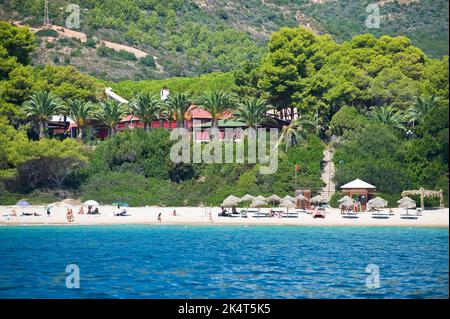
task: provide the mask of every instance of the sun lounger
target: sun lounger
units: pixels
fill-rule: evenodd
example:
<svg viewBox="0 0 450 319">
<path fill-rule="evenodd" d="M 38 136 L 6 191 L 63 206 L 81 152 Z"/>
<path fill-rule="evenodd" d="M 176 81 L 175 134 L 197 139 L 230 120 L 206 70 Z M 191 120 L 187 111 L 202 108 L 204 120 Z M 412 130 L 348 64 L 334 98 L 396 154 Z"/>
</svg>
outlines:
<svg viewBox="0 0 450 319">
<path fill-rule="evenodd" d="M 256 211 L 253 215 L 254 218 L 269 217 L 269 213 L 267 212 L 260 211 Z"/>
<path fill-rule="evenodd" d="M 372 218 L 379 219 L 389 219 L 389 214 L 388 212 L 380 211 L 374 211 L 376 212 L 372 212 Z"/>
</svg>

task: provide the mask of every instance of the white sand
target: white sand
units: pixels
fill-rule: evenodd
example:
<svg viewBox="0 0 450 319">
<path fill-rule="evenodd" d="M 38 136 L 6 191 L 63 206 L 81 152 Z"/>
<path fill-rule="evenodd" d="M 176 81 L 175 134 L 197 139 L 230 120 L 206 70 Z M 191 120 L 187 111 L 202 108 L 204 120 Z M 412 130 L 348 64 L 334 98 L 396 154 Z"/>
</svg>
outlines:
<svg viewBox="0 0 450 319">
<path fill-rule="evenodd" d="M 30 206 L 26 207 L 8 206 L 0 206 L 0 225 L 79 225 L 126 224 L 158 224 L 157 219 L 158 213 L 162 212 L 162 224 L 201 225 L 210 225 L 209 218 L 205 208 L 195 207 L 132 207 L 127 209 L 129 216 L 114 216 L 113 213 L 118 211 L 116 206 L 100 206 L 100 215 L 79 215 L 78 211 L 81 206 L 72 206 L 59 203 L 52 206 L 50 218 L 46 215 L 45 206 Z M 212 208 L 213 225 L 292 225 L 315 226 L 400 226 L 411 227 L 415 226 L 424 227 L 449 227 L 449 208 L 441 209 L 426 210 L 416 219 L 403 219 L 401 215 L 406 211 L 402 209 L 394 209 L 395 216 L 389 216 L 389 219 L 374 219 L 372 213 L 368 212 L 357 214 L 358 218 L 344 218 L 337 209 L 328 208 L 325 219 L 315 219 L 310 215 L 301 212 L 298 218 L 255 218 L 250 214 L 248 218 L 234 217 L 218 217 L 219 207 Z M 74 210 L 75 223 L 68 223 L 66 217 L 66 211 L 69 206 Z M 42 214 L 42 216 L 18 216 L 23 212 Z M 11 217 L 10 213 L 15 208 L 18 217 Z M 171 216 L 174 208 L 178 216 Z M 264 212 L 268 209 L 260 209 Z M 87 211 L 87 207 L 83 208 Z"/>
</svg>

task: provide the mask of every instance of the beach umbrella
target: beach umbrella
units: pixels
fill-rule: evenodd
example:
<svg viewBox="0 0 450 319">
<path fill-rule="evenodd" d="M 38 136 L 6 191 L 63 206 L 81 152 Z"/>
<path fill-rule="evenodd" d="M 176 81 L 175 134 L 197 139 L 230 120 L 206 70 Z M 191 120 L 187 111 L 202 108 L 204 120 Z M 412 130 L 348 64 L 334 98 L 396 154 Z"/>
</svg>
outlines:
<svg viewBox="0 0 450 319">
<path fill-rule="evenodd" d="M 275 194 L 270 195 L 272 196 L 267 197 L 267 201 L 269 202 L 276 203 L 280 203 L 282 199 L 280 199 L 282 198 L 278 196 Z"/>
<path fill-rule="evenodd" d="M 295 202 L 295 198 L 289 195 L 287 195 L 281 199 L 286 200 L 288 200 L 292 202 Z"/>
<path fill-rule="evenodd" d="M 409 216 L 408 213 L 408 209 L 411 209 L 416 208 L 416 203 L 413 201 L 409 201 L 407 200 L 399 204 L 399 208 L 405 208 L 406 210 L 406 215 Z"/>
<path fill-rule="evenodd" d="M 340 203 L 341 207 L 345 208 L 347 211 L 347 217 L 349 216 L 350 210 L 349 208 L 353 208 L 354 204 L 353 200 L 350 198 L 351 199 L 346 199 L 346 200 Z"/>
<path fill-rule="evenodd" d="M 289 212 L 289 208 L 295 208 L 295 203 L 289 200 L 285 199 L 283 200 L 279 203 L 279 207 L 285 207 L 287 211 L 287 215 Z"/>
<path fill-rule="evenodd" d="M 409 197 L 406 196 L 397 201 L 398 204 L 400 204 L 404 202 L 410 202 L 415 203 L 415 201 Z"/>
<path fill-rule="evenodd" d="M 253 208 L 264 206 L 267 205 L 267 202 L 258 198 L 255 198 L 251 203 L 250 207 L 254 207 Z"/>
<path fill-rule="evenodd" d="M 373 207 L 375 208 L 379 208 L 386 207 L 388 205 L 388 201 L 387 201 L 380 197 L 376 197 L 368 201 L 368 204 Z"/>
<path fill-rule="evenodd" d="M 294 200 L 298 200 L 302 201 L 305 200 L 309 202 L 310 200 L 306 198 L 303 194 L 298 194 L 300 195 L 296 196 Z"/>
<path fill-rule="evenodd" d="M 368 201 L 368 205 L 372 207 L 377 209 L 378 213 L 378 217 L 380 213 L 379 208 L 385 207 L 388 205 L 388 201 L 387 201 L 380 197 L 376 197 Z"/>
<path fill-rule="evenodd" d="M 252 201 L 255 197 L 251 195 L 248 194 L 244 195 L 241 199 L 240 197 L 240 202 L 247 201 Z"/>
<path fill-rule="evenodd" d="M 353 200 L 350 196 L 346 195 L 340 199 L 339 200 L 338 202 L 341 203 L 347 201 L 352 201 L 353 203 Z"/>
<path fill-rule="evenodd" d="M 267 201 L 267 200 L 264 196 L 260 195 L 259 194 L 256 198 L 262 201 Z"/>
<path fill-rule="evenodd" d="M 91 206 L 97 206 L 101 205 L 96 201 L 94 200 L 88 200 L 84 202 L 84 205 Z"/>
<path fill-rule="evenodd" d="M 111 204 L 115 206 L 119 205 L 123 207 L 129 207 L 129 204 L 128 203 L 119 201 L 120 202 L 114 202 Z"/>
<path fill-rule="evenodd" d="M 16 205 L 19 206 L 28 206 L 32 205 L 27 201 L 25 200 L 21 200 L 17 202 Z"/>
<path fill-rule="evenodd" d="M 228 207 L 233 207 L 237 206 L 241 199 L 233 195 L 229 195 L 222 203 L 221 206 Z"/>
<path fill-rule="evenodd" d="M 257 197 L 256 198 L 255 197 L 251 203 L 250 207 L 257 208 L 258 208 L 258 217 L 260 212 L 260 207 L 263 206 L 267 205 L 267 202 Z"/>
<path fill-rule="evenodd" d="M 311 203 L 315 203 L 316 204 L 324 202 L 323 197 L 322 199 L 321 195 L 317 195 L 313 197 L 310 200 Z"/>
</svg>

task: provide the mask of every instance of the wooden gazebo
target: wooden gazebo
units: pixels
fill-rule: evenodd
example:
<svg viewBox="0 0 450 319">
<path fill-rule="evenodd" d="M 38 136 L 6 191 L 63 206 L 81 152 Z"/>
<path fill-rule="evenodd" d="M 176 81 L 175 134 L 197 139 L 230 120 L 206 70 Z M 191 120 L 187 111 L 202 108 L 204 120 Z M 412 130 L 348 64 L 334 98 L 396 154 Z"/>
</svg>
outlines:
<svg viewBox="0 0 450 319">
<path fill-rule="evenodd" d="M 361 210 L 366 211 L 367 202 L 375 196 L 376 187 L 366 182 L 359 179 L 356 179 L 346 184 L 341 186 L 342 192 L 347 195 L 353 198 L 354 195 L 358 196 L 358 200 L 361 204 Z"/>
<path fill-rule="evenodd" d="M 403 191 L 401 194 L 403 197 L 406 196 L 420 195 L 421 207 L 423 211 L 424 207 L 424 198 L 427 197 L 436 198 L 437 196 L 440 200 L 440 208 L 444 208 L 444 198 L 442 189 L 438 191 L 428 190 L 426 190 L 422 188 L 418 189 L 420 190 L 411 190 Z"/>
</svg>

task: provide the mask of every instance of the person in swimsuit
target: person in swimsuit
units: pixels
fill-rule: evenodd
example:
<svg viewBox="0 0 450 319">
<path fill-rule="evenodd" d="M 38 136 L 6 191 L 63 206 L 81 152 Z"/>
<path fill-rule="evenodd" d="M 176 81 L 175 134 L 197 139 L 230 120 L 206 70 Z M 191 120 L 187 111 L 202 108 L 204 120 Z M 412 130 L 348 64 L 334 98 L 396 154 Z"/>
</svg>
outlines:
<svg viewBox="0 0 450 319">
<path fill-rule="evenodd" d="M 162 221 L 161 217 L 162 215 L 161 211 L 158 215 L 158 222 L 161 222 Z"/>
</svg>

